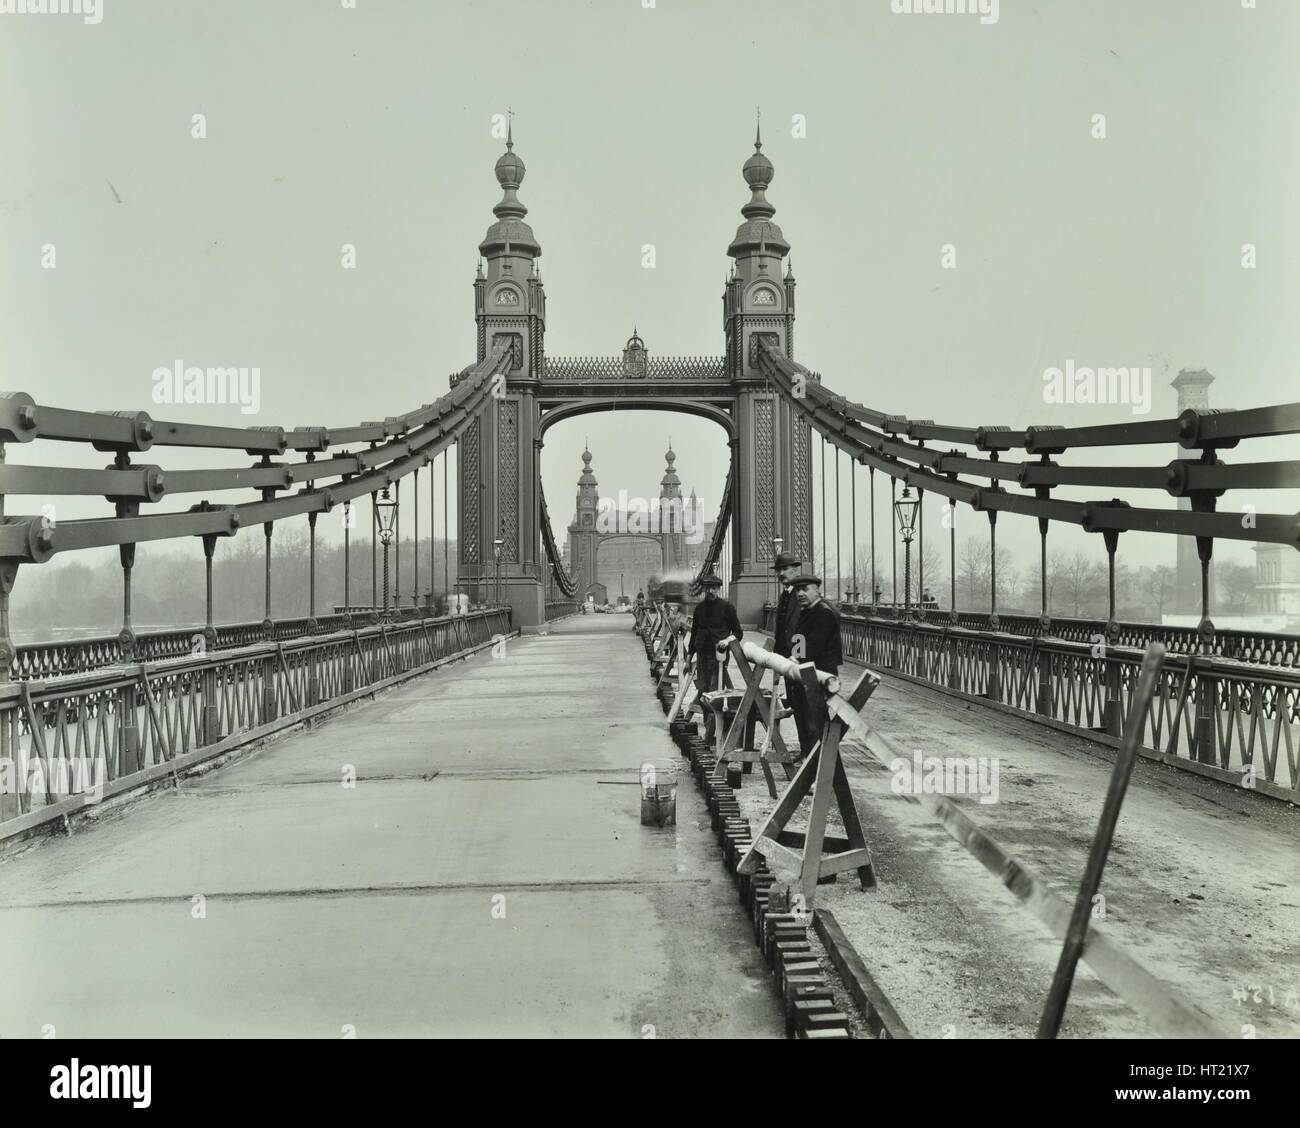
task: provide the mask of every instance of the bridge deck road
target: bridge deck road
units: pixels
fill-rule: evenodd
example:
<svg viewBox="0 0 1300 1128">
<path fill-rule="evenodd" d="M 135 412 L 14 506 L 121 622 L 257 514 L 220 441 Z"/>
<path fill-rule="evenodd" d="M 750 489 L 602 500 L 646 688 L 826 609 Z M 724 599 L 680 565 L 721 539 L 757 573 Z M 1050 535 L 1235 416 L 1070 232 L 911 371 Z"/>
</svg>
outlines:
<svg viewBox="0 0 1300 1128">
<path fill-rule="evenodd" d="M 0 1036 L 37 1036 L 49 1025 L 61 1036 L 163 1036 L 396 1035 L 647 1036 L 781 1036 L 781 1013 L 688 775 L 679 787 L 677 829 L 640 827 L 638 769 L 646 759 L 675 757 L 628 615 L 576 619 L 420 678 L 182 786 L 125 805 L 0 863 L 0 943 L 9 973 L 0 989 Z M 355 766 L 356 786 L 342 786 L 346 765 Z"/>
</svg>

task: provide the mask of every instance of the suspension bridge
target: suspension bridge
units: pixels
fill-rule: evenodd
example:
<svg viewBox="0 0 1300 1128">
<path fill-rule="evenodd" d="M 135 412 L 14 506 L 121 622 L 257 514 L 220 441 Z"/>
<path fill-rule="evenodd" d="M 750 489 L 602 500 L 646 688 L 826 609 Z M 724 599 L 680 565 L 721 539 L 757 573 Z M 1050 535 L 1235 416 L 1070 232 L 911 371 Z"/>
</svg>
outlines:
<svg viewBox="0 0 1300 1128">
<path fill-rule="evenodd" d="M 1106 886 L 1108 941 L 1088 941 L 1065 1032 L 1300 1032 L 1294 982 L 1300 637 L 1217 629 L 1211 619 L 1210 564 L 1220 541 L 1300 546 L 1300 518 L 1259 504 L 1270 492 L 1300 487 L 1300 461 L 1249 460 L 1250 445 L 1300 432 L 1300 403 L 1090 426 L 1004 427 L 915 420 L 848 400 L 794 358 L 795 279 L 767 191 L 774 171 L 758 140 L 742 171 L 751 195 L 729 248 L 720 357 L 654 357 L 636 335 L 620 357 L 548 357 L 539 245 L 517 194 L 526 170 L 510 139 L 494 170 L 501 189 L 473 288 L 478 354 L 436 401 L 376 422 L 238 428 L 57 406 L 18 391 L 0 396 L 0 843 L 0 918 L 28 972 L 0 992 L 0 1034 L 81 1033 L 498 1033 L 697 1036 L 866 1033 L 893 1037 L 1032 1033 L 1064 924 L 1046 908 L 1027 922 L 969 886 L 998 858 L 1004 885 L 1039 908 L 1076 887 L 1116 757 L 1138 759 Z M 763 907 L 774 872 L 741 863 L 766 812 L 761 786 L 723 777 L 696 736 L 664 727 L 628 617 L 578 616 L 578 589 L 557 547 L 541 482 L 540 451 L 550 426 L 585 413 L 635 408 L 683 412 L 714 421 L 725 431 L 731 459 L 714 530 L 696 578 L 716 572 L 754 640 L 772 627 L 772 564 L 782 546 L 807 560 L 836 533 L 814 491 L 814 450 L 870 493 L 873 562 L 877 476 L 944 504 L 987 525 L 990 569 L 988 607 L 956 611 L 956 532 L 949 537 L 950 611 L 842 601 L 846 685 L 826 716 L 843 727 L 843 817 L 861 821 L 876 885 L 807 887 L 835 910 L 814 929 Z M 60 556 L 117 548 L 123 624 L 115 636 L 15 645 L 8 621 L 26 574 Z M 1012 774 L 981 829 L 952 840 L 953 811 L 926 825 L 881 774 L 878 742 L 1001 758 Z M 1193 544 L 1201 567 L 1201 616 L 1194 629 L 1117 621 L 1114 576 L 1126 532 Z M 192 541 L 206 593 L 206 622 L 138 632 L 131 617 L 136 545 Z M 1048 538 L 1065 527 L 1093 533 L 1111 582 L 1106 620 L 1052 619 L 1046 603 Z M 1002 512 L 1036 519 L 1045 602 L 1038 617 L 998 612 L 997 520 Z M 409 602 L 353 585 L 355 514 L 369 512 L 372 565 L 397 508 L 413 514 L 416 550 Z M 212 564 L 221 542 L 260 527 L 265 549 L 263 621 L 219 623 Z M 641 765 L 675 755 L 671 733 L 702 782 L 678 790 L 677 828 L 642 828 L 637 817 Z M 458 599 L 450 615 L 433 600 L 436 560 L 419 558 L 421 472 L 426 471 L 429 533 L 455 509 Z M 345 514 L 342 590 L 317 590 L 317 523 L 336 509 Z M 683 674 L 667 608 L 636 622 L 662 687 Z M 274 570 L 276 531 L 307 524 L 306 575 Z M 307 587 L 308 617 L 272 618 L 278 584 Z M 212 468 L 167 469 L 165 452 L 210 455 Z M 1080 487 L 1152 499 L 1078 501 L 1060 494 Z M 65 498 L 106 515 L 62 519 Z M 1144 679 L 1144 652 L 1155 643 L 1165 659 Z M 926 990 L 906 952 L 944 987 Z M 869 703 L 848 690 L 881 683 Z M 1011 888 L 1032 867 L 1038 884 Z"/>
</svg>

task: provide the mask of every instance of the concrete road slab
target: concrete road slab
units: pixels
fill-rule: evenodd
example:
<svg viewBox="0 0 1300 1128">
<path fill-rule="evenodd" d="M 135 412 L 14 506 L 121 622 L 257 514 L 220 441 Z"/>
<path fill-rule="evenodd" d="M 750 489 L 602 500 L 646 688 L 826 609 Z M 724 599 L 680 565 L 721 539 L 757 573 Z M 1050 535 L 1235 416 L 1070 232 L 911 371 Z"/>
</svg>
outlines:
<svg viewBox="0 0 1300 1128">
<path fill-rule="evenodd" d="M 189 901 L 5 912 L 6 935 L 25 937 L 22 974 L 9 976 L 0 997 L 0 1037 L 39 1037 L 48 1023 L 59 1037 L 207 1036 L 232 1037 L 296 1036 L 340 1038 L 350 1026 L 357 1037 L 398 1036 L 646 1037 L 651 1026 L 656 1037 L 744 1037 L 772 1031 L 772 991 L 757 972 L 753 944 L 723 951 L 706 979 L 688 939 L 694 932 L 680 895 L 643 886 L 600 890 L 506 890 L 497 917 L 488 889 L 415 895 L 207 900 L 204 918 L 194 919 Z M 706 888 L 695 896 L 718 899 L 718 890 Z"/>
<path fill-rule="evenodd" d="M 124 814 L 113 823 L 45 851 L 42 866 L 15 866 L 0 888 L 0 905 L 187 896 L 196 894 L 290 892 L 494 883 L 659 881 L 676 876 L 675 830 L 641 827 L 639 820 L 639 788 L 624 774 L 624 784 L 602 784 L 595 774 L 566 774 L 543 778 L 478 778 L 361 782 L 349 790 L 336 783 L 165 795 Z"/>
<path fill-rule="evenodd" d="M 11 964 L 25 970 L 0 986 L 0 1036 L 37 1036 L 47 1023 L 61 1035 L 340 1035 L 349 1024 L 359 1037 L 406 1034 L 568 1036 L 782 1036 L 781 1011 L 717 853 L 702 800 L 691 785 L 679 788 L 677 828 L 641 828 L 637 771 L 645 759 L 677 759 L 645 669 L 643 649 L 623 623 L 584 619 L 546 635 L 512 641 L 504 658 L 485 655 L 440 669 L 172 790 L 99 811 L 69 838 L 52 838 L 0 864 L 0 929 Z M 357 767 L 356 787 L 342 786 L 343 764 Z"/>
</svg>

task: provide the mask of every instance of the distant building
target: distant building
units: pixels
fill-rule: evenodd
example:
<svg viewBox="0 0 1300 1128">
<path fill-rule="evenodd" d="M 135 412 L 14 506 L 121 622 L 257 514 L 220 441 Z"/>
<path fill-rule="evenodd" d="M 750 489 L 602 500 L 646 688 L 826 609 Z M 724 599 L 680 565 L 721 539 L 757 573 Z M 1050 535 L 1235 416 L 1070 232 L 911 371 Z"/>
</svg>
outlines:
<svg viewBox="0 0 1300 1128">
<path fill-rule="evenodd" d="M 601 499 L 589 449 L 584 450 L 573 521 L 569 525 L 565 553 L 567 569 L 583 593 L 598 585 L 616 598 L 647 589 L 650 579 L 694 572 L 707 551 L 714 523 L 704 521 L 703 507 L 693 490 L 688 500 L 683 500 L 680 481 L 675 468 L 676 453 L 670 447 L 665 456 L 666 465 L 659 498 L 652 504 L 643 501 L 640 508 L 617 509 Z"/>
<path fill-rule="evenodd" d="M 1257 543 L 1254 547 L 1256 558 L 1256 577 L 1255 590 L 1257 611 L 1261 617 L 1278 618 L 1280 624 L 1272 629 L 1287 631 L 1300 630 L 1300 554 L 1290 545 Z"/>
</svg>

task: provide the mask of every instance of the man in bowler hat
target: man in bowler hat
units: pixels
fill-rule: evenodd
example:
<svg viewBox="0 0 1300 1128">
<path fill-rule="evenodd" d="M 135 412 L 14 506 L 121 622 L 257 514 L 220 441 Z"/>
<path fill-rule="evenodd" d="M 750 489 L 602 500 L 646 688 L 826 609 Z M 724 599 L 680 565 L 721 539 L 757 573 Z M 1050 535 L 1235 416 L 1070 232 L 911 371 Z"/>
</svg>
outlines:
<svg viewBox="0 0 1300 1128">
<path fill-rule="evenodd" d="M 790 585 L 799 606 L 799 613 L 791 637 L 791 659 L 799 663 L 812 662 L 818 671 L 837 675 L 843 661 L 839 618 L 833 608 L 821 597 L 819 577 L 811 574 L 799 574 L 792 579 Z M 800 685 L 800 694 L 790 702 L 795 713 L 803 754 L 807 755 L 820 736 L 815 730 L 812 711 Z"/>
</svg>

